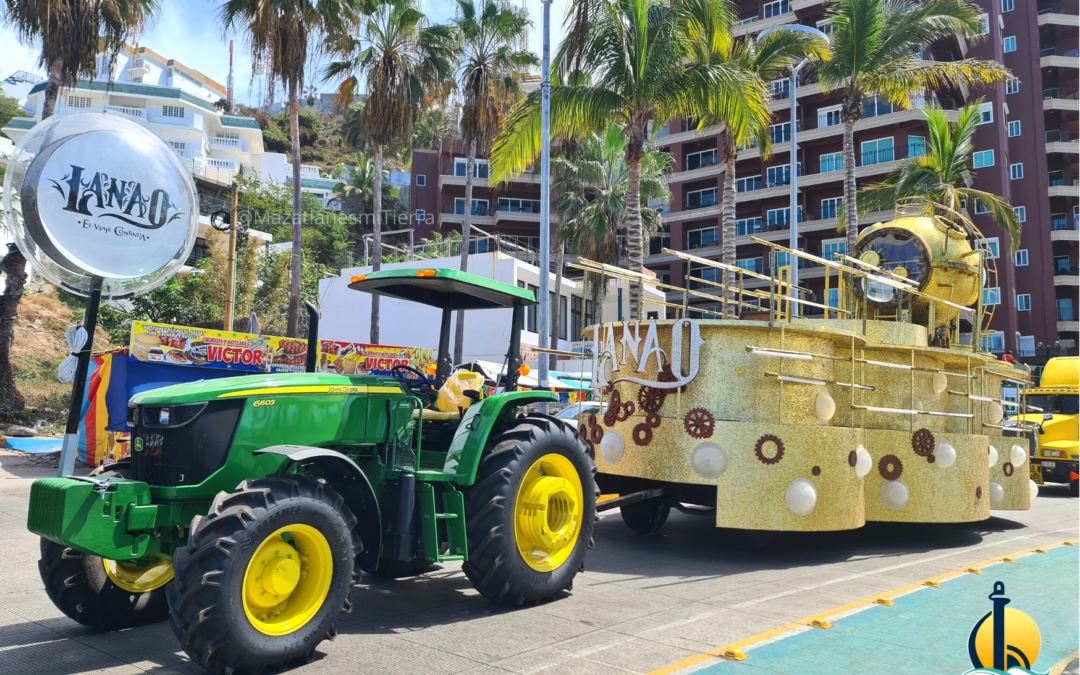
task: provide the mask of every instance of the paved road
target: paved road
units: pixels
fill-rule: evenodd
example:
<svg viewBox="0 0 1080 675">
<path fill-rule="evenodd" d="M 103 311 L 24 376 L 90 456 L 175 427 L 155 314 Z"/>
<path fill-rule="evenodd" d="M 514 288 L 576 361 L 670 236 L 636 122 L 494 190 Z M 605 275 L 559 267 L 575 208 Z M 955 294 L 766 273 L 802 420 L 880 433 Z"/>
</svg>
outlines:
<svg viewBox="0 0 1080 675">
<path fill-rule="evenodd" d="M 367 579 L 354 592 L 354 612 L 343 620 L 337 640 L 321 645 L 316 663 L 291 671 L 297 675 L 333 674 L 502 675 L 643 675 L 694 659 L 702 654 L 800 619 L 998 556 L 1078 537 L 1080 530 L 1077 502 L 1064 487 L 1047 486 L 1028 512 L 1000 512 L 984 523 L 942 526 L 872 525 L 854 532 L 782 536 L 766 551 L 750 552 L 738 548 L 733 538 L 704 518 L 674 514 L 660 534 L 646 537 L 631 534 L 616 513 L 605 515 L 597 526 L 596 549 L 591 552 L 571 594 L 541 606 L 510 610 L 491 605 L 473 590 L 457 565 L 449 565 L 417 578 L 393 581 Z M 166 623 L 108 634 L 89 630 L 64 617 L 47 599 L 37 573 L 38 540 L 24 529 L 30 480 L 52 473 L 0 450 L 0 520 L 6 576 L 0 587 L 0 672 L 4 675 L 74 675 L 78 673 L 193 675 L 205 672 L 185 659 Z M 1077 597 L 1062 597 L 1061 601 L 1077 605 Z"/>
</svg>

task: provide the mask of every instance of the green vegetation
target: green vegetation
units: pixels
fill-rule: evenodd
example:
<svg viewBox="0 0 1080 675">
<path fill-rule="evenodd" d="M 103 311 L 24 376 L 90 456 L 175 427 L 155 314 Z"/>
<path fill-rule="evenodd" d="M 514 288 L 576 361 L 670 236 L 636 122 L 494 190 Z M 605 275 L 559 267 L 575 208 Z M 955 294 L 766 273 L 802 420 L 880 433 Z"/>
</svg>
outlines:
<svg viewBox="0 0 1080 675">
<path fill-rule="evenodd" d="M 17 99 L 9 96 L 0 87 L 0 128 L 3 128 L 13 117 L 22 116 L 23 114 L 18 104 Z M 0 169 L 0 176 L 3 176 L 3 169 Z M 6 136 L 0 133 L 0 136 Z"/>
</svg>

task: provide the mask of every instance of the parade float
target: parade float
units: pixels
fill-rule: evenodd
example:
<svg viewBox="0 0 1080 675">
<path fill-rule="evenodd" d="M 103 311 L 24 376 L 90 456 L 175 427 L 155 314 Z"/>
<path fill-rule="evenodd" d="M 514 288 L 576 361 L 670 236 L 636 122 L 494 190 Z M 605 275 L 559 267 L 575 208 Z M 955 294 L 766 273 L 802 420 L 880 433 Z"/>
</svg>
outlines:
<svg viewBox="0 0 1080 675">
<path fill-rule="evenodd" d="M 736 277 L 726 284 L 689 276 L 690 289 L 662 285 L 669 299 L 682 293 L 683 303 L 667 303 L 680 318 L 595 324 L 585 333 L 593 342 L 593 383 L 607 397 L 606 413 L 580 418 L 578 430 L 596 448 L 597 481 L 604 494 L 620 494 L 601 508 L 621 507 L 626 524 L 641 533 L 658 530 L 671 508 L 714 515 L 717 527 L 764 531 L 823 531 L 859 528 L 869 521 L 936 523 L 982 521 L 995 509 L 1026 510 L 1037 489 L 1029 479 L 1030 431 L 1003 425 L 1006 413 L 1024 405 L 1022 392 L 1029 384 L 1028 372 L 979 349 L 992 307 L 983 304 L 984 289 L 995 286 L 993 262 L 979 245 L 984 237 L 964 215 L 916 198 L 898 203 L 893 221 L 872 225 L 861 234 L 851 255 L 828 260 L 760 240 L 774 263 L 780 253 L 825 267 L 825 296 L 835 301 L 824 306 L 788 282 L 784 267 L 773 278 L 676 251 L 664 251 L 701 267 L 716 267 Z M 695 295 L 722 301 L 722 307 L 707 318 L 688 318 Z M 632 278 L 634 273 L 582 261 L 593 273 Z M 1004 400 L 1003 387 L 1022 393 L 1017 401 Z M 721 296 L 690 288 L 713 287 Z M 819 318 L 799 317 L 817 309 Z"/>
</svg>

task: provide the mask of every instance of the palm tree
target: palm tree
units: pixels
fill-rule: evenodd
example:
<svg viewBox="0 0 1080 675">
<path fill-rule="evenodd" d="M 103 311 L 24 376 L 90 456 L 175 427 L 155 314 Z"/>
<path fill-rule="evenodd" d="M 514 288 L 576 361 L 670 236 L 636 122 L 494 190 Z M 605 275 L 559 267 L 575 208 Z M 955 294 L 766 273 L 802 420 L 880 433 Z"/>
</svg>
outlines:
<svg viewBox="0 0 1080 675">
<path fill-rule="evenodd" d="M 575 158 L 557 157 L 552 159 L 553 173 L 557 176 L 551 185 L 556 196 L 553 207 L 561 222 L 556 235 L 561 244 L 569 243 L 571 250 L 584 258 L 605 264 L 618 265 L 620 256 L 618 238 L 628 230 L 627 205 L 633 194 L 630 179 L 630 165 L 626 158 L 626 147 L 629 143 L 619 126 L 611 125 L 599 133 L 592 133 L 580 143 Z M 641 200 L 664 205 L 671 197 L 664 174 L 671 161 L 670 155 L 656 150 L 647 145 L 641 158 L 638 190 Z M 605 290 L 597 275 L 587 274 L 589 293 L 596 312 L 595 322 L 599 323 Z M 644 234 L 657 231 L 663 226 L 661 214 L 656 208 L 644 208 L 641 213 Z"/>
<path fill-rule="evenodd" d="M 747 115 L 768 116 L 768 93 L 760 81 L 731 64 L 695 61 L 692 45 L 696 40 L 708 39 L 718 43 L 730 39 L 725 26 L 730 25 L 730 7 L 722 0 L 575 0 L 573 26 L 557 55 L 553 66 L 567 84 L 551 87 L 551 135 L 558 138 L 605 129 L 611 123 L 619 126 L 626 141 L 625 158 L 628 173 L 627 214 L 627 248 L 630 270 L 642 272 L 644 258 L 640 185 L 641 171 L 650 125 L 665 123 L 674 117 L 699 118 L 708 113 L 720 114 L 722 107 L 730 107 L 732 119 L 742 121 Z M 492 151 L 492 179 L 502 181 L 521 173 L 536 160 L 540 149 L 540 95 L 537 91 L 515 109 Z M 631 281 L 631 320 L 638 319 L 640 312 L 639 283 Z"/>
<path fill-rule="evenodd" d="M 159 10 L 158 0 L 138 0 L 120 3 L 102 3 L 83 0 L 3 0 L 0 23 L 13 28 L 20 41 L 26 44 L 41 44 L 39 63 L 48 73 L 42 116 L 43 120 L 53 115 L 58 94 L 61 88 L 74 86 L 80 77 L 93 77 L 97 75 L 98 55 L 103 50 L 107 55 L 105 70 L 111 72 L 115 58 L 126 42 L 140 35 Z M 25 401 L 16 388 L 10 364 L 10 348 L 25 280 L 26 259 L 17 247 L 9 244 L 7 252 L 0 260 L 0 272 L 6 272 L 7 282 L 0 300 L 0 413 L 18 412 L 24 409 Z"/>
<path fill-rule="evenodd" d="M 460 42 L 458 81 L 462 98 L 461 121 L 461 137 L 468 150 L 465 191 L 465 206 L 462 224 L 461 257 L 460 269 L 467 272 L 472 212 L 472 203 L 477 147 L 488 149 L 503 125 L 504 117 L 520 95 L 522 76 L 526 69 L 540 63 L 532 53 L 518 49 L 523 35 L 531 24 L 524 15 L 492 0 L 484 0 L 478 5 L 472 0 L 458 0 L 460 14 L 454 21 Z M 457 312 L 454 357 L 456 363 L 463 359 L 464 312 Z"/>
<path fill-rule="evenodd" d="M 1014 251 L 1020 242 L 1020 225 L 1018 217 L 1012 206 L 999 196 L 969 187 L 975 179 L 972 164 L 972 139 L 981 121 L 980 107 L 982 98 L 961 109 L 955 122 L 950 124 L 944 111 L 933 106 L 924 110 L 929 129 L 929 146 L 925 155 L 908 159 L 904 165 L 881 182 L 867 186 L 858 192 L 860 216 L 872 211 L 891 209 L 899 198 L 920 196 L 959 212 L 964 202 L 973 205 L 976 201 L 987 208 L 990 215 L 1009 237 Z"/>
<path fill-rule="evenodd" d="M 437 89 L 452 75 L 453 30 L 447 25 L 430 25 L 416 0 L 360 0 L 364 15 L 358 36 L 347 38 L 336 52 L 338 59 L 327 67 L 323 79 L 342 78 L 338 90 L 338 104 L 346 105 L 353 100 L 362 79 L 366 82 L 367 94 L 362 117 L 368 141 L 374 149 L 373 225 L 374 241 L 373 271 L 380 271 L 382 261 L 382 188 L 384 149 L 411 136 L 414 123 L 422 105 L 430 99 L 425 92 Z M 378 296 L 372 296 L 371 342 L 378 345 L 380 338 L 380 308 Z"/>
<path fill-rule="evenodd" d="M 822 91 L 842 91 L 842 114 L 844 121 L 843 151 L 845 212 L 848 250 L 852 250 L 858 235 L 856 193 L 856 168 L 853 135 L 855 123 L 861 118 L 863 101 L 880 95 L 894 104 L 908 108 L 927 91 L 978 86 L 1002 81 L 1011 76 L 1010 71 L 998 62 L 969 59 L 953 62 L 931 62 L 922 60 L 922 51 L 932 42 L 953 36 L 969 40 L 980 32 L 979 8 L 965 0 L 929 0 L 919 3 L 890 0 L 835 0 L 828 12 L 832 34 L 833 57 L 818 67 Z"/>
<path fill-rule="evenodd" d="M 271 91 L 277 82 L 287 89 L 289 102 L 290 140 L 292 156 L 293 223 L 292 234 L 290 297 L 287 324 L 287 335 L 294 338 L 298 332 L 301 271 L 301 225 L 302 221 L 300 140 L 299 135 L 299 98 L 303 90 L 308 54 L 315 46 L 339 40 L 356 20 L 359 12 L 360 0 L 247 0 L 225 0 L 219 9 L 218 20 L 224 32 L 244 31 L 251 50 L 252 62 L 265 65 Z"/>
<path fill-rule="evenodd" d="M 111 71 L 115 58 L 126 42 L 138 37 L 159 11 L 160 6 L 157 0 L 136 0 L 132 2 L 90 2 L 86 0 L 4 0 L 3 23 L 14 28 L 21 42 L 34 44 L 40 39 L 42 50 L 38 62 L 48 73 L 41 119 L 52 116 L 60 87 L 73 87 L 80 77 L 93 77 L 97 75 L 98 55 L 102 50 L 108 54 L 106 70 Z"/>
<path fill-rule="evenodd" d="M 334 188 L 335 198 L 341 200 L 359 198 L 365 208 L 373 204 L 376 182 L 380 185 L 382 199 L 397 199 L 399 195 L 398 188 L 389 183 L 390 171 L 384 168 L 382 172 L 381 180 L 376 181 L 375 159 L 359 152 L 354 156 L 355 166 L 349 167 L 341 167 L 341 176 Z"/>
<path fill-rule="evenodd" d="M 734 41 L 697 40 L 691 43 L 696 51 L 694 61 L 724 63 L 733 68 L 741 69 L 763 84 L 778 78 L 787 70 L 804 57 L 811 56 L 819 60 L 829 57 L 829 46 L 827 42 L 804 33 L 786 30 L 778 30 L 767 33 L 760 43 L 750 38 Z M 772 149 L 772 140 L 769 132 L 772 119 L 771 111 L 747 114 L 737 108 L 723 107 L 706 116 L 702 123 L 708 125 L 724 124 L 723 153 L 725 169 L 722 216 L 722 262 L 734 266 L 736 262 L 736 166 L 740 147 L 756 144 L 763 160 L 768 159 Z M 728 291 L 729 300 L 734 300 L 734 294 Z M 725 270 L 725 284 L 729 274 Z"/>
</svg>

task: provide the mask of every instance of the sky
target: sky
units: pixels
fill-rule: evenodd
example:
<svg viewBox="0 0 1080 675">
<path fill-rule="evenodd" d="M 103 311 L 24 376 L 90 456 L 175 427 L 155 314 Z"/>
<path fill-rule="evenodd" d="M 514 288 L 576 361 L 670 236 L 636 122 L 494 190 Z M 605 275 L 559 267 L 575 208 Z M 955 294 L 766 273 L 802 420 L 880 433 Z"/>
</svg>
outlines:
<svg viewBox="0 0 1080 675">
<path fill-rule="evenodd" d="M 256 106 L 260 100 L 260 85 L 252 82 L 250 52 L 236 35 L 224 36 L 216 23 L 216 12 L 221 3 L 208 0 L 162 0 L 162 12 L 154 24 L 139 40 L 139 44 L 201 72 L 224 85 L 228 74 L 228 50 L 230 38 L 237 40 L 235 51 L 235 95 L 238 102 Z M 11 28 L 0 26 L 0 81 L 19 69 L 43 75 L 43 70 L 37 66 L 40 46 L 20 44 Z M 453 0 L 420 0 L 425 12 L 433 23 L 445 22 L 453 17 L 456 4 Z M 542 44 L 541 39 L 542 5 L 540 0 L 525 0 L 533 25 L 528 48 L 539 56 Z M 551 36 L 552 54 L 565 32 L 562 26 L 568 0 L 553 0 L 551 11 Z M 334 91 L 333 83 L 314 82 L 321 91 Z"/>
</svg>

